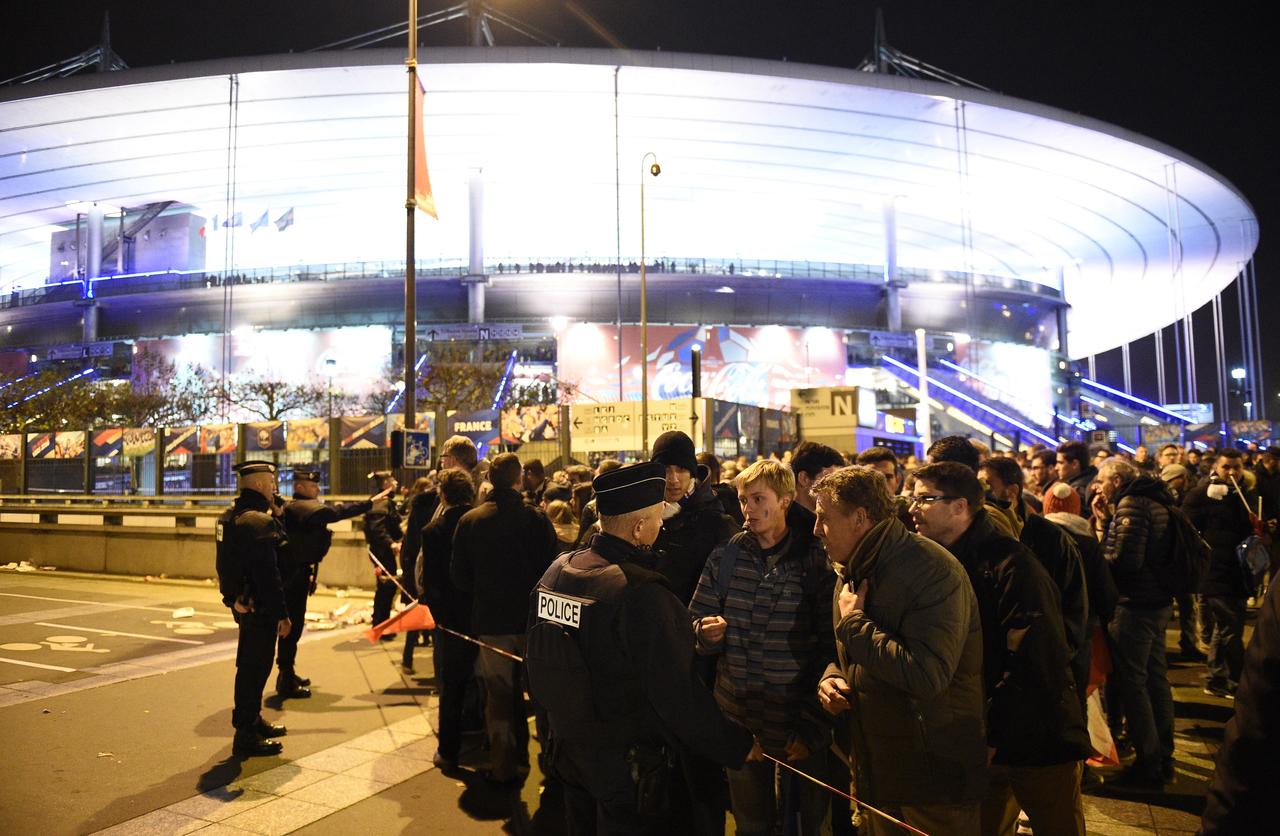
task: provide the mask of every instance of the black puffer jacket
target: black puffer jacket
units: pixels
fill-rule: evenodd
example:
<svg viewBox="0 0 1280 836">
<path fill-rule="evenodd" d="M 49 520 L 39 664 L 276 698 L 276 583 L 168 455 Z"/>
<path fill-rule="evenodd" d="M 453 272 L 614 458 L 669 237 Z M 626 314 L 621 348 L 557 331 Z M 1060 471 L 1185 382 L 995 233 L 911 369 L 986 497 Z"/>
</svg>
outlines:
<svg viewBox="0 0 1280 836">
<path fill-rule="evenodd" d="M 668 579 L 672 591 L 685 606 L 690 602 L 708 556 L 717 545 L 726 541 L 737 532 L 738 526 L 723 512 L 720 500 L 709 484 L 701 481 L 689 496 L 679 502 L 680 512 L 665 521 L 659 536 L 652 547 L 657 571 Z"/>
<path fill-rule="evenodd" d="M 1058 602 L 1060 596 L 1052 579 L 1027 547 L 995 529 L 985 509 L 978 511 L 966 532 L 948 548 L 965 568 L 976 594 L 982 621 L 984 682 L 988 705 L 988 745 L 996 749 L 993 763 L 1022 766 L 1054 765 L 1083 759 L 1091 751 L 1083 714 L 1068 659 L 1069 652 Z"/>
<path fill-rule="evenodd" d="M 1080 552 L 1074 541 L 1065 531 L 1042 517 L 1034 514 L 1026 514 L 1019 540 L 1034 553 L 1055 583 L 1061 595 L 1061 609 L 1067 640 L 1073 659 L 1088 639 L 1087 625 L 1089 609 L 1088 592 Z"/>
<path fill-rule="evenodd" d="M 1170 606 L 1172 595 L 1167 575 L 1173 538 L 1168 509 L 1175 501 L 1163 482 L 1156 477 L 1140 476 L 1118 490 L 1114 515 L 1108 526 L 1103 546 L 1103 554 L 1111 570 L 1119 595 L 1119 603 L 1130 608 L 1152 609 Z"/>
<path fill-rule="evenodd" d="M 1183 509 L 1212 550 L 1209 566 L 1202 580 L 1200 592 L 1206 596 L 1245 599 L 1254 593 L 1246 583 L 1245 572 L 1235 551 L 1237 545 L 1253 533 L 1249 516 L 1235 488 L 1228 483 L 1221 483 L 1215 476 L 1206 484 L 1193 489 L 1184 500 Z M 1214 485 L 1225 487 L 1228 493 L 1220 499 L 1212 499 L 1209 492 Z M 1246 490 L 1245 497 L 1251 507 L 1257 508 L 1256 496 Z"/>
</svg>

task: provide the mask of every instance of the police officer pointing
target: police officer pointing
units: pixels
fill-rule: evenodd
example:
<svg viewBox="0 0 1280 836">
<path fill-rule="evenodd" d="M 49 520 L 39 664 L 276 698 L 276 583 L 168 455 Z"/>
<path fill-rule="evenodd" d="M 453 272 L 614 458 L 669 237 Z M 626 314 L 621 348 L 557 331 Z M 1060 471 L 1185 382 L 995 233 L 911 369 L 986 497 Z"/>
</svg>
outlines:
<svg viewBox="0 0 1280 836">
<path fill-rule="evenodd" d="M 593 480 L 602 533 L 594 535 L 586 549 L 558 557 L 533 591 L 526 657 L 530 691 L 547 712 L 550 728 L 548 753 L 550 768 L 564 783 L 569 833 L 642 834 L 680 832 L 687 822 L 673 821 L 669 791 L 680 779 L 675 766 L 682 750 L 690 750 L 721 765 L 740 769 L 754 742 L 750 732 L 721 714 L 710 692 L 701 684 L 694 669 L 694 637 L 684 604 L 671 592 L 664 577 L 642 564 L 663 523 L 664 466 L 651 462 L 613 470 Z"/>
<path fill-rule="evenodd" d="M 232 720 L 234 728 L 233 753 L 243 756 L 279 754 L 283 746 L 275 738 L 285 735 L 286 727 L 267 723 L 260 715 L 263 690 L 271 670 L 277 637 L 289 635 L 292 625 L 286 613 L 277 553 L 287 540 L 279 518 L 281 509 L 276 492 L 276 466 L 270 461 L 248 461 L 236 466 L 241 491 L 232 507 L 221 514 L 215 528 L 216 566 L 223 603 L 231 608 L 239 629 Z"/>
<path fill-rule="evenodd" d="M 283 522 L 288 541 L 281 553 L 280 570 L 287 612 L 292 628 L 288 634 L 279 638 L 276 662 L 279 672 L 276 683 L 277 694 L 283 698 L 310 698 L 310 679 L 299 676 L 294 669 L 298 642 L 303 630 L 308 595 L 315 591 L 318 566 L 329 550 L 333 536 L 327 525 L 369 512 L 374 502 L 385 499 L 391 494 L 391 487 L 365 501 L 330 506 L 318 500 L 320 471 L 310 468 L 293 468 L 294 488 L 293 499 L 283 509 Z"/>
</svg>

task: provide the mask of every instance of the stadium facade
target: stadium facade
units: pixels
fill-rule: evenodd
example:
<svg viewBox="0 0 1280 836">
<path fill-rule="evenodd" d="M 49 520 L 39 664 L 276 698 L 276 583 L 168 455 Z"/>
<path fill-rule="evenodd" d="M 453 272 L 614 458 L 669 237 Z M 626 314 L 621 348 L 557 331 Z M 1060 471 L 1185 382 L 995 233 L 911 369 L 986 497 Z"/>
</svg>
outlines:
<svg viewBox="0 0 1280 836">
<path fill-rule="evenodd" d="M 782 62 L 683 54 L 535 48 L 446 48 L 422 55 L 427 155 L 439 219 L 418 219 L 419 340 L 447 322 L 515 325 L 524 340 L 555 341 L 558 373 L 600 399 L 639 397 L 633 331 L 638 319 L 642 211 L 649 271 L 648 322 L 671 327 L 651 352 L 651 398 L 684 395 L 689 349 L 716 338 L 725 348 L 719 398 L 784 406 L 776 378 L 793 385 L 912 385 L 911 370 L 896 369 L 922 328 L 939 383 L 1004 410 L 1052 438 L 1087 429 L 1068 362 L 1147 337 L 1214 299 L 1249 264 L 1260 234 L 1253 209 L 1232 183 L 1174 148 L 1087 117 L 981 90 L 892 76 Z M 405 128 L 403 55 L 394 50 L 362 50 L 182 64 L 77 77 L 0 91 L 0 361 L 11 372 L 118 343 L 148 344 L 175 357 L 245 357 L 289 376 L 337 375 L 340 384 L 355 388 L 403 346 Z M 642 160 L 651 151 L 661 163 L 661 176 L 652 178 Z M 734 374 L 733 363 L 764 372 Z"/>
</svg>

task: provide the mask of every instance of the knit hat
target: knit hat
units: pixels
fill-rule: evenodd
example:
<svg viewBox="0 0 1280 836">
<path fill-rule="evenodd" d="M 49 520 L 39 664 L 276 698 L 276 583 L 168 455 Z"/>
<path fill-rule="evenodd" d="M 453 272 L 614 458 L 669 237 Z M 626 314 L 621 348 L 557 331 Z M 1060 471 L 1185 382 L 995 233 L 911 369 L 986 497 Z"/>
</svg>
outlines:
<svg viewBox="0 0 1280 836">
<path fill-rule="evenodd" d="M 674 430 L 663 433 L 654 441 L 650 461 L 661 463 L 664 467 L 673 465 L 687 471 L 691 474 L 697 475 L 698 467 L 694 445 L 690 437 L 681 431 Z"/>
<path fill-rule="evenodd" d="M 1177 464 L 1169 464 L 1164 467 L 1160 473 L 1161 480 L 1166 483 L 1180 477 L 1188 477 L 1188 470 L 1183 465 Z"/>
<path fill-rule="evenodd" d="M 1081 516 L 1081 500 L 1077 491 L 1065 482 L 1056 482 L 1047 489 L 1043 497 L 1043 510 L 1046 515 L 1057 512 L 1065 512 Z"/>
</svg>

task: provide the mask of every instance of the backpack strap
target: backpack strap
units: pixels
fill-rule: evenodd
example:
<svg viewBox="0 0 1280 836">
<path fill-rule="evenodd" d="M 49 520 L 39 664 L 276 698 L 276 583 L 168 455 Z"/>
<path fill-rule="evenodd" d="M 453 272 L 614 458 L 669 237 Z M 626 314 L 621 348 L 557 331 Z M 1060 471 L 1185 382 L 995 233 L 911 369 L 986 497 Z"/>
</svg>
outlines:
<svg viewBox="0 0 1280 836">
<path fill-rule="evenodd" d="M 717 595 L 723 612 L 728 590 L 741 549 L 735 541 L 731 540 L 724 545 L 721 555 L 716 581 Z"/>
</svg>

